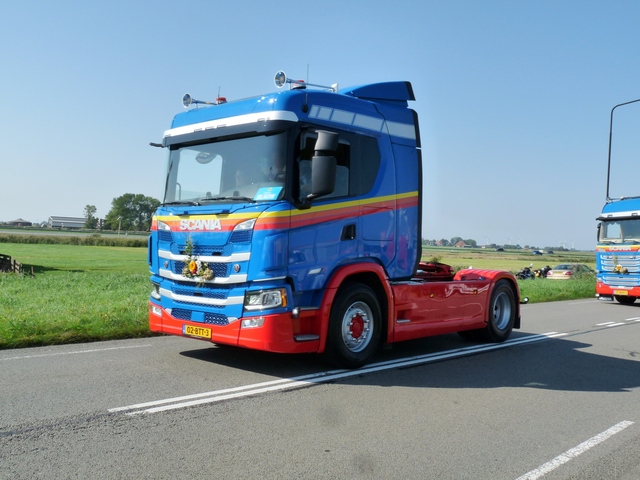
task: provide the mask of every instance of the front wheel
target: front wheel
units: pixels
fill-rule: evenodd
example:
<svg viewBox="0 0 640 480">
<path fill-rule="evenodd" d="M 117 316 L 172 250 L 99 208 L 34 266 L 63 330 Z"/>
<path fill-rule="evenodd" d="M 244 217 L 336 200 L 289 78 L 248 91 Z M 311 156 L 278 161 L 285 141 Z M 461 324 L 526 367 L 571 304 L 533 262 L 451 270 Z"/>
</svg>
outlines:
<svg viewBox="0 0 640 480">
<path fill-rule="evenodd" d="M 511 285 L 507 280 L 499 280 L 496 284 L 493 290 L 489 306 L 487 326 L 485 330 L 485 335 L 489 341 L 496 342 L 502 342 L 508 339 L 513 329 L 517 314 L 516 297 L 514 290 Z"/>
<path fill-rule="evenodd" d="M 331 309 L 329 329 L 325 354 L 331 363 L 347 368 L 358 368 L 364 365 L 375 353 L 379 345 L 382 325 L 380 305 L 372 289 L 365 284 L 347 284 L 342 287 L 338 293 Z"/>
<path fill-rule="evenodd" d="M 615 298 L 620 304 L 626 305 L 630 305 L 636 302 L 636 297 L 630 296 L 628 296 L 616 295 Z"/>
</svg>

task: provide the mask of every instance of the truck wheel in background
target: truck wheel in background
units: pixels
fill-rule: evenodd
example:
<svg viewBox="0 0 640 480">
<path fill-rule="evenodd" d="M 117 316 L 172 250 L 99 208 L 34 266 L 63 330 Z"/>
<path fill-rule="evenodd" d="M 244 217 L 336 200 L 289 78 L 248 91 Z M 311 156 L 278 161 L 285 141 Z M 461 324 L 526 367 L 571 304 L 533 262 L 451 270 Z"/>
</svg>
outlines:
<svg viewBox="0 0 640 480">
<path fill-rule="evenodd" d="M 363 284 L 351 283 L 341 287 L 333 303 L 330 316 L 329 328 L 325 353 L 327 358 L 332 364 L 347 368 L 358 368 L 365 364 L 373 355 L 379 346 L 381 333 L 381 312 L 379 303 L 372 289 Z"/>
<path fill-rule="evenodd" d="M 630 296 L 615 295 L 617 296 L 614 296 L 617 302 L 624 305 L 630 305 L 636 302 L 636 297 Z"/>
<path fill-rule="evenodd" d="M 487 340 L 494 342 L 502 342 L 508 339 L 513 329 L 517 312 L 516 297 L 512 285 L 506 280 L 499 280 L 493 289 L 489 306 L 487 326 L 485 330 L 485 336 Z"/>
</svg>

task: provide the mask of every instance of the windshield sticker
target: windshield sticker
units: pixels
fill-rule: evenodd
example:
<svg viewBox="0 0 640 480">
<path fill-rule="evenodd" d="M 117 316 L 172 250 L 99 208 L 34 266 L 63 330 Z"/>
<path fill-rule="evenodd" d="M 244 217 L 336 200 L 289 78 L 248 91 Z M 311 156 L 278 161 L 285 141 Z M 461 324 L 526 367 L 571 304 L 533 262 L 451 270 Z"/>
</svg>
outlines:
<svg viewBox="0 0 640 480">
<path fill-rule="evenodd" d="M 259 189 L 253 199 L 257 201 L 262 200 L 276 200 L 284 187 L 263 187 Z"/>
</svg>

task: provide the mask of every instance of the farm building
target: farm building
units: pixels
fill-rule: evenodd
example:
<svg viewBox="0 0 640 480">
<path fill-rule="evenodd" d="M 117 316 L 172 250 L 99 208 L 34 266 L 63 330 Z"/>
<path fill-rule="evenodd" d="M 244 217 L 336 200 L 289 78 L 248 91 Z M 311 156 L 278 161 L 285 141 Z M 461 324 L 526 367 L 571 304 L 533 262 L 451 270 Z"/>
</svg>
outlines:
<svg viewBox="0 0 640 480">
<path fill-rule="evenodd" d="M 54 216 L 50 216 L 46 225 L 50 228 L 60 228 L 79 229 L 84 228 L 86 220 L 84 217 L 76 217 Z"/>
<path fill-rule="evenodd" d="M 7 225 L 14 226 L 23 226 L 21 227 L 27 226 L 31 226 L 32 224 L 33 223 L 28 221 L 21 219 L 23 218 L 18 218 L 18 219 L 7 222 L 6 221 Z"/>
</svg>

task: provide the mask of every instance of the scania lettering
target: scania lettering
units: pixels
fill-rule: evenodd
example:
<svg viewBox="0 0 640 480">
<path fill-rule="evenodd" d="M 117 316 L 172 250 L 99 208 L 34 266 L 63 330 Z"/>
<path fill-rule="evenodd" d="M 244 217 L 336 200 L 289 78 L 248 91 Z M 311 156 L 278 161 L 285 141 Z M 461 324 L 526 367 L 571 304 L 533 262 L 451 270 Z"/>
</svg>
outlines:
<svg viewBox="0 0 640 480">
<path fill-rule="evenodd" d="M 149 306 L 150 330 L 204 340 L 214 343 L 280 353 L 321 353 L 334 364 L 355 369 L 370 361 L 380 346 L 427 336 L 456 332 L 465 337 L 479 337 L 496 342 L 505 341 L 520 324 L 520 293 L 514 275 L 504 271 L 469 269 L 456 272 L 448 265 L 421 261 L 422 173 L 418 118 L 407 102 L 415 100 L 411 83 L 402 81 L 371 84 L 339 90 L 337 85 L 326 87 L 288 79 L 283 72 L 277 72 L 276 92 L 242 100 L 206 102 L 183 96 L 186 111 L 175 116 L 160 145 L 168 151 L 164 199 L 153 220 L 148 248 L 152 290 Z"/>
<path fill-rule="evenodd" d="M 219 220 L 215 219 L 210 219 L 206 220 L 180 220 L 180 230 L 221 230 L 221 224 Z"/>
</svg>

